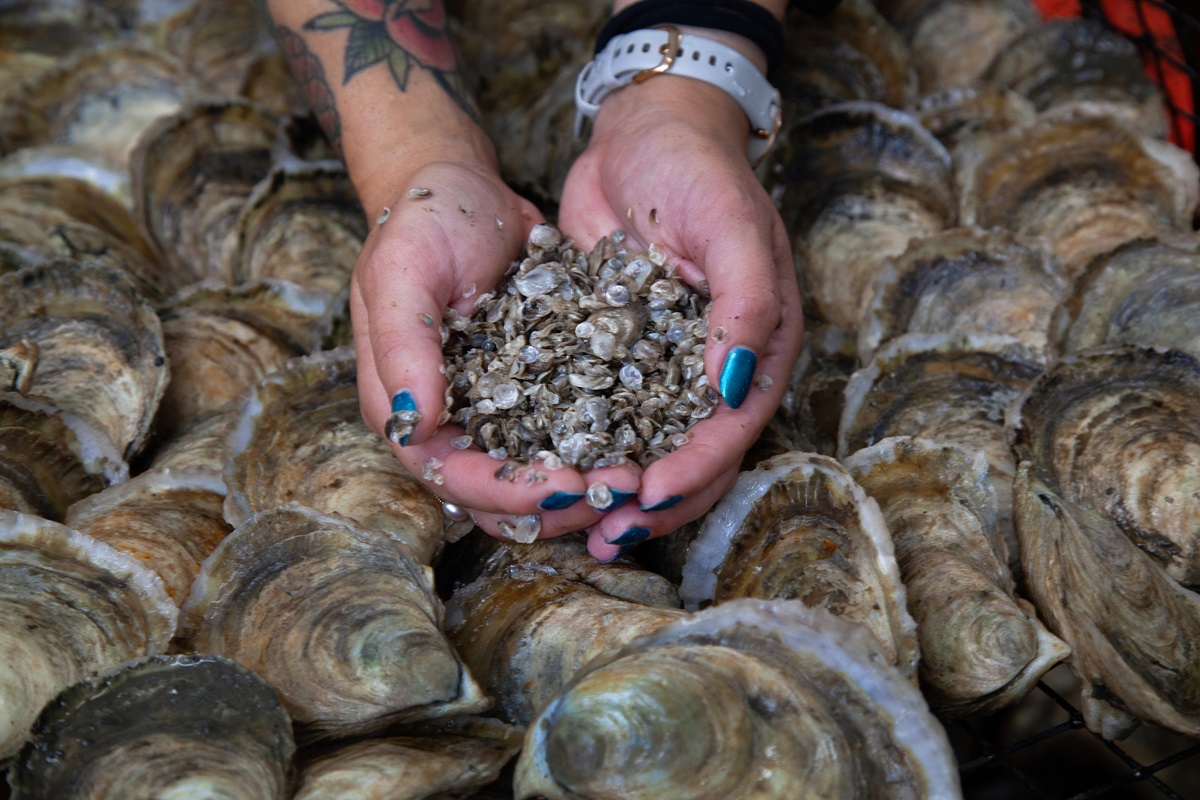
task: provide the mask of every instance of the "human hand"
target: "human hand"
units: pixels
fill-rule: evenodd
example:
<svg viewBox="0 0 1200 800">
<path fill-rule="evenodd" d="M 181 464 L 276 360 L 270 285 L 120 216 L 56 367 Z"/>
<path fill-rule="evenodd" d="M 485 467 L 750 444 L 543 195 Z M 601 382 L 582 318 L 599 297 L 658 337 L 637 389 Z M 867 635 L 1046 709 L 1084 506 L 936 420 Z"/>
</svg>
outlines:
<svg viewBox="0 0 1200 800">
<path fill-rule="evenodd" d="M 369 215 L 381 217 L 364 243 L 351 280 L 351 310 L 358 367 L 359 396 L 364 421 L 377 434 L 385 436 L 388 418 L 397 407 L 419 410 L 420 418 L 411 431 L 397 431 L 391 448 L 404 467 L 441 498 L 471 512 L 480 528 L 496 536 L 518 516 L 540 514 L 542 536 L 584 529 L 599 520 L 601 514 L 585 503 L 565 501 L 582 499 L 591 481 L 604 480 L 614 488 L 636 489 L 637 471 L 612 468 L 583 475 L 567 467 L 551 471 L 525 464 L 497 474 L 503 464 L 475 447 L 459 451 L 450 442 L 465 433 L 458 425 L 437 425 L 444 406 L 445 381 L 440 330 L 443 309 L 449 307 L 467 316 L 479 294 L 493 289 L 527 240 L 530 230 L 542 218 L 532 205 L 511 191 L 490 165 L 433 162 L 408 175 L 391 177 L 387 195 L 381 190 L 359 192 L 366 198 L 387 198 L 367 208 Z M 532 481 L 536 471 L 545 480 Z"/>
<path fill-rule="evenodd" d="M 637 504 L 632 503 L 603 517 L 589 529 L 589 552 L 608 561 L 624 548 L 670 531 L 702 514 L 733 485 L 741 460 L 776 410 L 801 344 L 803 322 L 790 244 L 778 213 L 746 159 L 748 124 L 742 109 L 720 89 L 687 78 L 663 75 L 611 94 L 600 107 L 589 145 L 568 174 L 561 205 L 560 226 L 585 248 L 617 228 L 625 230 L 631 244 L 645 248 L 653 241 L 664 247 L 684 280 L 696 287 L 706 283 L 712 296 L 705 353 L 706 376 L 724 397 L 715 414 L 691 427 L 689 442 L 647 468 L 642 475 Z"/>
</svg>

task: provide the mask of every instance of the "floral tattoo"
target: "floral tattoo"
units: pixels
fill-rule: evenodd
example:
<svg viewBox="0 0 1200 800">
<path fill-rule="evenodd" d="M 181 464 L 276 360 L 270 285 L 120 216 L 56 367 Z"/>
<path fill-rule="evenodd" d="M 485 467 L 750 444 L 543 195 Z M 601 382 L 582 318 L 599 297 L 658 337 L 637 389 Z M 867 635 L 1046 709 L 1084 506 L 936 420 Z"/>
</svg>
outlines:
<svg viewBox="0 0 1200 800">
<path fill-rule="evenodd" d="M 345 53 L 343 83 L 347 83 L 357 72 L 381 62 L 385 62 L 398 89 L 405 91 L 414 65 L 429 72 L 449 96 L 470 116 L 478 121 L 478 115 L 459 69 L 454 49 L 446 30 L 446 16 L 441 0 L 335 0 L 338 10 L 319 15 L 305 24 L 305 30 L 322 31 L 349 28 L 349 37 Z"/>
</svg>

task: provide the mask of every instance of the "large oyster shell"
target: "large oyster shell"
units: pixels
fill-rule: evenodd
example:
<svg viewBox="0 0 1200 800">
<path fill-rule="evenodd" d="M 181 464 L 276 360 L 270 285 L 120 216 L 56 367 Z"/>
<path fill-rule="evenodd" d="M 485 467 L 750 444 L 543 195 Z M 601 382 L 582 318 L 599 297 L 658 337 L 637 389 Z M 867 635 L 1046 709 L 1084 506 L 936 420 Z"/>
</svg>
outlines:
<svg viewBox="0 0 1200 800">
<path fill-rule="evenodd" d="M 5 654 L 0 665 L 0 761 L 18 751 L 27 731 L 44 705 L 64 688 L 137 657 L 164 652 L 175 629 L 177 610 L 165 593 L 161 581 L 132 558 L 68 527 L 36 517 L 0 509 L 0 653 Z"/>
<path fill-rule="evenodd" d="M 561 799 L 636 797 L 674 798 L 795 798 L 800 786 L 805 796 L 828 798 L 960 798 L 953 760 L 945 735 L 915 688 L 879 658 L 873 638 L 857 626 L 793 601 L 764 602 L 743 600 L 715 607 L 666 627 L 583 670 L 531 725 L 517 766 L 515 797 Z"/>
<path fill-rule="evenodd" d="M 1007 51 L 1015 39 L 1041 21 L 1038 10 L 1030 0 L 937 0 L 918 4 L 921 10 L 900 21 L 912 54 L 913 65 L 922 91 L 936 91 L 975 84 L 996 56 Z"/>
<path fill-rule="evenodd" d="M 918 660 L 916 625 L 906 608 L 905 592 L 895 558 L 891 538 L 878 507 L 835 459 L 815 454 L 789 453 L 763 461 L 756 469 L 741 474 L 732 490 L 709 513 L 688 550 L 680 591 L 686 607 L 692 609 L 741 597 L 799 600 L 865 626 L 878 640 L 881 653 L 905 675 L 914 675 Z"/>
<path fill-rule="evenodd" d="M 235 529 L 205 561 L 184 609 L 195 650 L 225 655 L 254 670 L 278 690 L 294 720 L 315 736 L 338 737 L 378 730 L 396 722 L 482 711 L 489 704 L 440 630 L 443 608 L 432 590 L 432 570 L 418 562 L 410 548 L 383 532 L 356 527 L 343 518 L 322 515 L 294 503 L 257 514 Z"/>
<path fill-rule="evenodd" d="M 1004 540 L 996 535 L 996 493 L 987 478 L 987 465 L 983 455 L 952 444 L 895 436 L 851 455 L 843 463 L 854 478 L 880 506 L 895 546 L 896 556 L 906 590 L 907 606 L 916 621 L 921 655 L 919 672 L 922 690 L 934 711 L 953 717 L 992 712 L 1024 698 L 1044 673 L 1070 653 L 1070 647 L 1044 629 L 1029 603 L 1016 597 Z"/>
<path fill-rule="evenodd" d="M 1015 92 L 987 86 L 972 85 L 924 93 L 913 102 L 911 110 L 921 122 L 949 151 L 957 164 L 959 150 L 968 147 L 980 138 L 1003 132 L 1011 128 L 1029 124 L 1034 119 L 1036 112 L 1028 100 Z"/>
<path fill-rule="evenodd" d="M 220 657 L 208 656 L 160 656 L 133 662 L 110 674 L 72 686 L 48 705 L 37 720 L 31 738 L 17 759 L 11 778 L 14 800 L 72 800 L 76 798 L 219 797 L 231 800 L 286 800 L 290 795 L 290 772 L 294 746 L 291 723 L 274 689 L 248 670 Z"/>
<path fill-rule="evenodd" d="M 344 348 L 293 360 L 255 385 L 240 399 L 240 415 L 229 435 L 225 479 L 228 491 L 225 503 L 225 518 L 237 526 L 254 514 L 295 500 L 322 512 L 340 514 L 363 527 L 381 530 L 412 548 L 422 563 L 432 563 L 444 544 L 444 520 L 438 499 L 400 466 L 385 441 L 371 432 L 362 421 L 357 396 L 355 359 L 352 349 Z"/>
</svg>

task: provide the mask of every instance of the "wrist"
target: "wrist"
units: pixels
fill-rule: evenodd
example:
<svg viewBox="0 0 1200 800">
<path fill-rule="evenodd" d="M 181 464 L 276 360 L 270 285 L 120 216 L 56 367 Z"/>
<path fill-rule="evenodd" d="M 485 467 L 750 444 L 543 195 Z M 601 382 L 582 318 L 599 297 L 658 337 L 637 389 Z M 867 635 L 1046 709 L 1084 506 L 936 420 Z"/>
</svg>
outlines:
<svg viewBox="0 0 1200 800">
<path fill-rule="evenodd" d="M 420 175 L 441 165 L 449 165 L 499 180 L 499 167 L 493 144 L 476 126 L 452 128 L 443 135 L 401 138 L 394 146 L 356 160 L 347 157 L 348 170 L 366 214 L 370 219 L 378 214 L 382 207 L 393 205 L 411 189 L 419 188 Z"/>
</svg>

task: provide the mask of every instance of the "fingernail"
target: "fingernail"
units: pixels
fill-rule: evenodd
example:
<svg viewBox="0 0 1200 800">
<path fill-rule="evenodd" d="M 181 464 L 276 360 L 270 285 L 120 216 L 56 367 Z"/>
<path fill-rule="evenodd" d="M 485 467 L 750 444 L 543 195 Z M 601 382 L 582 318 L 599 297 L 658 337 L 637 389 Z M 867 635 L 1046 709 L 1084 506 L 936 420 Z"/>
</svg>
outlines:
<svg viewBox="0 0 1200 800">
<path fill-rule="evenodd" d="M 609 543 L 612 544 L 622 546 L 622 548 L 629 547 L 641 543 L 650 537 L 651 531 L 645 527 L 635 526 L 629 528 L 618 537 Z"/>
<path fill-rule="evenodd" d="M 630 500 L 631 498 L 636 497 L 637 492 L 627 492 L 616 490 L 610 490 L 612 501 L 609 506 L 604 509 L 606 512 L 614 510 Z"/>
<path fill-rule="evenodd" d="M 556 492 L 551 495 L 543 499 L 539 504 L 539 508 L 546 510 L 561 510 L 569 507 L 584 497 L 584 494 L 577 494 L 561 492 Z"/>
<path fill-rule="evenodd" d="M 744 347 L 738 347 L 733 349 L 728 353 L 720 376 L 718 389 L 725 401 L 730 407 L 735 409 L 739 407 L 745 399 L 750 389 L 757 361 L 757 357 L 754 351 Z"/>
<path fill-rule="evenodd" d="M 647 507 L 640 508 L 644 512 L 649 512 L 665 510 L 673 507 L 686 498 L 682 495 L 676 495 L 666 498 L 653 506 L 646 508 Z"/>
<path fill-rule="evenodd" d="M 401 390 L 393 396 L 391 404 L 391 414 L 385 424 L 385 434 L 388 439 L 402 446 L 406 445 L 413 430 L 421 418 L 421 414 L 417 411 L 414 398 L 408 390 Z"/>
</svg>

